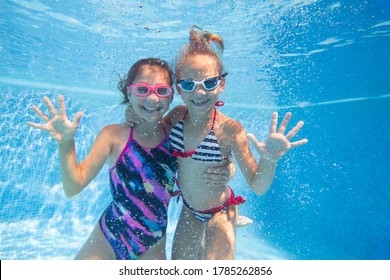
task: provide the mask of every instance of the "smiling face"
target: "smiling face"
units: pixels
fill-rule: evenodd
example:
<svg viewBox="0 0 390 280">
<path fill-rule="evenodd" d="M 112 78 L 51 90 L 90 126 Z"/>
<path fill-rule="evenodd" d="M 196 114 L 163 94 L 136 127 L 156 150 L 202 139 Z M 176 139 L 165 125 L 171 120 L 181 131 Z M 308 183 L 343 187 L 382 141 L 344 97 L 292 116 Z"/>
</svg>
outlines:
<svg viewBox="0 0 390 280">
<path fill-rule="evenodd" d="M 159 121 L 169 108 L 169 106 L 172 101 L 173 95 L 167 98 L 160 98 L 153 92 L 147 96 L 143 97 L 137 96 L 128 89 L 128 93 L 129 99 L 132 105 L 135 112 L 139 117 L 144 119 L 149 122 L 154 122 Z M 140 67 L 140 68 L 132 83 L 132 84 L 141 83 L 145 83 L 149 85 L 170 85 L 170 78 L 169 73 L 163 68 L 156 66 L 144 65 Z"/>
<path fill-rule="evenodd" d="M 205 54 L 192 54 L 181 58 L 178 62 L 176 69 L 176 80 L 189 79 L 197 81 L 201 81 L 207 78 L 221 75 L 221 68 L 217 60 L 212 56 Z M 183 91 L 179 86 L 175 86 L 182 97 L 184 102 L 192 113 L 201 114 L 206 113 L 213 108 L 215 103 L 217 102 L 220 95 L 223 91 L 225 86 L 225 79 L 222 79 L 218 87 L 212 90 L 207 90 L 201 85 L 197 85 L 192 92 Z"/>
</svg>

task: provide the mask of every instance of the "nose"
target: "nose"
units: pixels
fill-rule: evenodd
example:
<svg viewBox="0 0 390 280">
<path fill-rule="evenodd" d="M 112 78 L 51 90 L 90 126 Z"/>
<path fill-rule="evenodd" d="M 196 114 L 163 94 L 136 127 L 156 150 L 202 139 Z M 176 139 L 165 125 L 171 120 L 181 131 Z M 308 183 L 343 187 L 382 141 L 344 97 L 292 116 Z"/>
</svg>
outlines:
<svg viewBox="0 0 390 280">
<path fill-rule="evenodd" d="M 206 92 L 203 87 L 203 86 L 198 84 L 197 86 L 196 84 L 195 92 L 200 95 L 205 95 L 206 93 Z"/>
<path fill-rule="evenodd" d="M 151 88 L 151 93 L 147 96 L 147 100 L 158 101 L 159 99 L 159 98 L 156 93 L 154 89 L 153 91 Z"/>
</svg>

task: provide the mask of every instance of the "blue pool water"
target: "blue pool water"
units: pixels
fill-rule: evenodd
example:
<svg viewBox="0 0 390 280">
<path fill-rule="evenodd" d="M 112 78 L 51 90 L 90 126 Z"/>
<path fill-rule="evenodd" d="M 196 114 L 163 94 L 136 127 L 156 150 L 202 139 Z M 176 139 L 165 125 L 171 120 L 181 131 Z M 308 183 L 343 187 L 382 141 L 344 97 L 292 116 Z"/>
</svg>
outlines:
<svg viewBox="0 0 390 280">
<path fill-rule="evenodd" d="M 29 108 L 33 104 L 42 106 L 42 97 L 46 95 L 53 99 L 60 93 L 64 95 L 70 117 L 80 110 L 85 112 L 76 139 L 78 156 L 81 160 L 87 153 L 101 127 L 109 123 L 123 121 L 124 108 L 118 105 L 121 97 L 115 88 L 119 73 L 124 75 L 131 64 L 141 57 L 155 56 L 171 61 L 180 45 L 186 41 L 189 27 L 195 23 L 219 34 L 225 39 L 226 50 L 224 60 L 229 73 L 227 87 L 223 95 L 226 105 L 220 110 L 241 121 L 247 131 L 253 133 L 261 139 L 266 136 L 271 112 L 276 109 L 280 115 L 292 111 L 294 121 L 305 120 L 305 127 L 296 138 L 309 138 L 309 144 L 288 153 L 278 165 L 276 178 L 269 192 L 261 197 L 251 193 L 239 171 L 230 185 L 247 198 L 247 203 L 240 207 L 240 213 L 254 219 L 254 224 L 237 230 L 237 259 L 390 259 L 390 177 L 389 173 L 390 81 L 390 4 L 387 0 L 325 1 L 314 0 L 288 1 L 217 1 L 205 0 L 190 4 L 185 1 L 139 1 L 109 0 L 93 1 L 6 0 L 0 2 L 0 92 L 1 96 L 0 147 L 1 160 L 0 185 L 0 259 L 72 259 L 88 236 L 101 213 L 110 200 L 107 168 L 77 197 L 69 199 L 63 195 L 56 145 L 48 136 L 27 126 L 29 120 L 38 121 Z M 171 203 L 169 237 L 171 238 L 180 205 Z M 181 103 L 178 96 L 174 104 Z"/>
</svg>

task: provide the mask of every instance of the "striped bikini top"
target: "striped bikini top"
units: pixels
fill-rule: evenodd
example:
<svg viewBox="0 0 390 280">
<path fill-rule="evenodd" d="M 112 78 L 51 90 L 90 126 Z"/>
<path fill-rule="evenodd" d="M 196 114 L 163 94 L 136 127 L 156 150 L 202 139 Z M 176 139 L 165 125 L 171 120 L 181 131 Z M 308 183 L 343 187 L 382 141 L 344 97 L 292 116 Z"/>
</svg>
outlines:
<svg viewBox="0 0 390 280">
<path fill-rule="evenodd" d="M 214 126 L 216 118 L 217 111 L 214 107 L 214 114 L 211 129 L 209 133 L 201 143 L 196 149 L 188 152 L 185 151 L 183 134 L 184 126 L 184 118 L 186 117 L 187 113 L 182 120 L 177 123 L 171 130 L 169 138 L 170 138 L 170 142 L 173 149 L 173 156 L 185 158 L 190 157 L 195 160 L 199 161 L 208 162 L 220 162 L 225 159 L 222 155 L 220 149 L 219 143 L 215 135 Z"/>
</svg>

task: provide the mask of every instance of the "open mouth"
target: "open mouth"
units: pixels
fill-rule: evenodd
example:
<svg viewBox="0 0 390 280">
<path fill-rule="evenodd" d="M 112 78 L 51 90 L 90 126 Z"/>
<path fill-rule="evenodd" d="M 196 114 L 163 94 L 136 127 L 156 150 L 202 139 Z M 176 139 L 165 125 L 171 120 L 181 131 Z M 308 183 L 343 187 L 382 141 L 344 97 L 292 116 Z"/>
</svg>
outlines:
<svg viewBox="0 0 390 280">
<path fill-rule="evenodd" d="M 208 104 L 209 100 L 210 99 L 201 99 L 197 100 L 191 100 L 192 103 L 197 106 L 202 106 Z"/>
<path fill-rule="evenodd" d="M 143 106 L 143 109 L 147 112 L 151 114 L 153 114 L 157 113 L 161 111 L 161 107 L 147 107 Z"/>
</svg>

